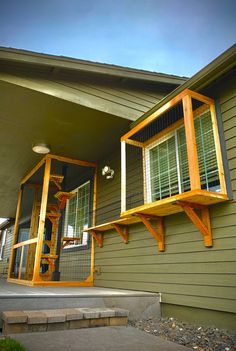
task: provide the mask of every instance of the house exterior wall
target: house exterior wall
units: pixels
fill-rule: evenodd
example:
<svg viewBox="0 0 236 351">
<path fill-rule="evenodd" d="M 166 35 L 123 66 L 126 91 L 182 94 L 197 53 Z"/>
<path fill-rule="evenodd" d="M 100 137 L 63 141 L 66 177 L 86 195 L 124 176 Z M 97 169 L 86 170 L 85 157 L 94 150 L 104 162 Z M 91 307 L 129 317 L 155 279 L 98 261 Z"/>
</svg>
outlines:
<svg viewBox="0 0 236 351">
<path fill-rule="evenodd" d="M 0 278 L 5 278 L 7 277 L 9 261 L 11 253 L 12 242 L 13 238 L 13 227 L 7 229 L 6 240 L 5 245 L 3 251 L 2 259 L 0 261 Z"/>
<path fill-rule="evenodd" d="M 189 220 L 184 213 L 169 216 L 164 218 L 166 251 L 162 253 L 158 252 L 157 243 L 141 223 L 129 226 L 129 242 L 126 246 L 119 235 L 112 231 L 107 232 L 104 236 L 104 243 L 103 248 L 95 248 L 95 265 L 99 272 L 95 277 L 95 286 L 141 290 L 161 293 L 162 311 L 164 315 L 174 315 L 194 321 L 198 321 L 236 329 L 236 273 L 235 269 L 236 263 L 236 130 L 236 98 L 235 75 L 225 78 L 209 90 L 209 96 L 219 99 L 221 112 L 233 193 L 233 199 L 227 202 L 210 207 L 210 212 L 213 234 L 213 247 L 208 249 L 204 246 L 202 237 L 196 228 Z M 120 168 L 120 162 L 116 154 L 103 162 L 110 162 L 116 172 L 116 178 L 105 184 L 105 180 L 100 178 L 98 182 L 98 207 L 118 199 Z"/>
</svg>

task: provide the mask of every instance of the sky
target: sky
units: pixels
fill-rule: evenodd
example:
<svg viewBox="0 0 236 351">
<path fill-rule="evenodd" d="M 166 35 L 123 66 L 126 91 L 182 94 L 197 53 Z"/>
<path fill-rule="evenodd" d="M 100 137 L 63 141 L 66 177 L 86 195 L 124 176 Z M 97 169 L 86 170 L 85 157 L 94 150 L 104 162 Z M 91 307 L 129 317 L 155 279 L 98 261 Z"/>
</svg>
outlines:
<svg viewBox="0 0 236 351">
<path fill-rule="evenodd" d="M 112 64 L 183 76 L 191 76 L 236 42 L 236 0 L 0 0 L 0 46 L 11 47 L 45 53 L 59 55 Z"/>
</svg>

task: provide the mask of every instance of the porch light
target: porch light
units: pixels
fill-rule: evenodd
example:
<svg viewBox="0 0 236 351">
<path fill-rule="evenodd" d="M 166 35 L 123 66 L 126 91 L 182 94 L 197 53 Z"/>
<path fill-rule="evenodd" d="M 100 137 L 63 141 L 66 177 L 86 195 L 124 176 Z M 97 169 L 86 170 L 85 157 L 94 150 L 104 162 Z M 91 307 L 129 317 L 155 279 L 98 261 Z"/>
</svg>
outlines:
<svg viewBox="0 0 236 351">
<path fill-rule="evenodd" d="M 114 170 L 109 167 L 111 166 L 107 166 L 107 165 L 103 167 L 102 171 L 102 175 L 106 177 L 106 179 L 112 179 L 114 176 Z"/>
<path fill-rule="evenodd" d="M 36 143 L 38 144 L 34 144 L 32 148 L 32 149 L 35 153 L 42 154 L 46 154 L 50 152 L 50 148 L 47 144 L 43 143 Z"/>
</svg>

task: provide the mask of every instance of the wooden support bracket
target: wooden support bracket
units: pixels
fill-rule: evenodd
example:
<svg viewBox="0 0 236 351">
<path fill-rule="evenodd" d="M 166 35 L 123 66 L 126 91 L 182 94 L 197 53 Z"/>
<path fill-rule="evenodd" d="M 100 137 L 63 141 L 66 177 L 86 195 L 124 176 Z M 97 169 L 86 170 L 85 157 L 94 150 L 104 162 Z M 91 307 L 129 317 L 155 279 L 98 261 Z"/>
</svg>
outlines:
<svg viewBox="0 0 236 351">
<path fill-rule="evenodd" d="M 204 238 L 204 243 L 206 247 L 212 247 L 213 245 L 211 226 L 210 219 L 209 210 L 208 206 L 205 206 L 186 202 L 180 201 L 176 203 L 181 206 L 186 214 L 190 219 L 192 222 L 198 229 L 203 236 Z M 201 214 L 201 219 L 195 211 L 196 209 L 200 210 Z"/>
<path fill-rule="evenodd" d="M 122 226 L 115 223 L 114 224 L 113 222 L 112 227 L 114 227 L 118 234 L 122 237 L 125 244 L 129 243 L 128 242 L 128 234 L 129 230 L 128 226 L 124 225 Z"/>
<path fill-rule="evenodd" d="M 89 232 L 97 242 L 99 247 L 102 248 L 103 246 L 103 237 L 101 233 L 99 233 L 95 230 L 89 230 Z"/>
<path fill-rule="evenodd" d="M 164 233 L 164 224 L 163 217 L 154 216 L 141 213 L 136 213 L 136 214 L 141 220 L 148 230 L 153 237 L 157 240 L 158 244 L 159 251 L 163 252 L 164 250 L 165 252 Z M 156 230 L 150 222 L 150 219 L 154 219 L 157 220 L 157 228 Z"/>
</svg>

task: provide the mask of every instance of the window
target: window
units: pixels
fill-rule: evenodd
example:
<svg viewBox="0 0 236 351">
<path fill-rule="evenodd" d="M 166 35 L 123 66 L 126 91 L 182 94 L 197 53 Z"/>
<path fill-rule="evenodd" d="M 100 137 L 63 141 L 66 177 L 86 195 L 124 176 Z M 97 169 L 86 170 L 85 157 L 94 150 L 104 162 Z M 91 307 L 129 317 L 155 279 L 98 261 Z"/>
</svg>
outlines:
<svg viewBox="0 0 236 351">
<path fill-rule="evenodd" d="M 4 249 L 6 241 L 6 236 L 7 232 L 6 230 L 2 230 L 1 232 L 0 230 L 0 260 L 3 260 Z"/>
<path fill-rule="evenodd" d="M 147 198 L 148 202 L 152 202 L 190 190 L 190 183 L 185 132 L 184 125 L 178 129 L 172 132 L 151 145 L 146 150 L 146 157 L 147 163 L 146 167 L 147 189 Z M 218 169 L 216 155 L 214 138 L 212 125 L 210 111 L 206 111 L 194 120 L 198 156 L 201 184 L 201 188 L 210 191 L 220 191 Z"/>
<path fill-rule="evenodd" d="M 64 235 L 70 237 L 80 237 L 82 241 L 77 241 L 67 246 L 65 249 L 77 246 L 85 246 L 88 242 L 88 233 L 82 231 L 87 228 L 88 228 L 89 224 L 89 213 L 90 191 L 90 183 L 89 181 L 77 188 L 73 192 L 77 194 L 69 200 L 67 200 L 65 220 Z"/>
</svg>

